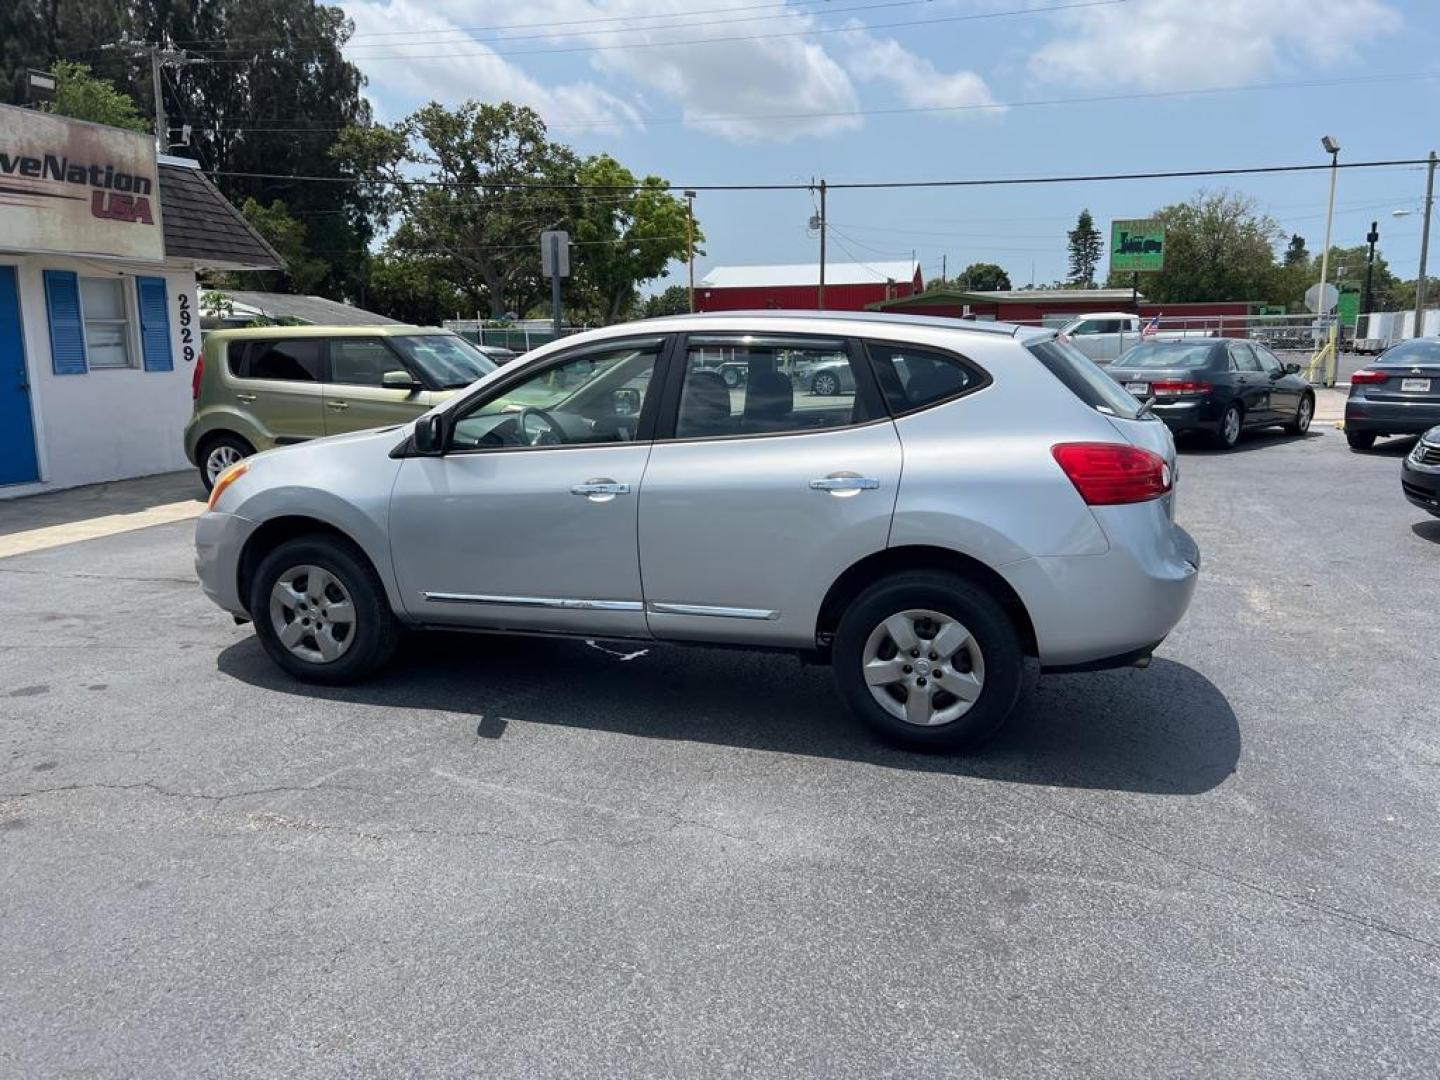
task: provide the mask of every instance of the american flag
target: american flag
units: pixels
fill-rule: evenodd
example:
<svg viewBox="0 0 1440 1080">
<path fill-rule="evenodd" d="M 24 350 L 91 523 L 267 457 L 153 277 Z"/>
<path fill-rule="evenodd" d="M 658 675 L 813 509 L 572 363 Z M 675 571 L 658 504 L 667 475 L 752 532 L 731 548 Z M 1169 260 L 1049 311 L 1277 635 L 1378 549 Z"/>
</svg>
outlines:
<svg viewBox="0 0 1440 1080">
<path fill-rule="evenodd" d="M 1141 335 L 1142 339 L 1151 337 L 1155 335 L 1159 328 L 1159 322 L 1160 316 L 1156 315 L 1142 328 Z"/>
</svg>

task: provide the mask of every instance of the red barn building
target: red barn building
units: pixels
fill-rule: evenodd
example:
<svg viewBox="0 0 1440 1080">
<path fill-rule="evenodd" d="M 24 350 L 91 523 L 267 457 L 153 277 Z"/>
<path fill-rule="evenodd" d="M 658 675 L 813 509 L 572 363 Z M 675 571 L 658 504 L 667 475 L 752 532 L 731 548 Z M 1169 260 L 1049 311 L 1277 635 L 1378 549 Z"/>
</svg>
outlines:
<svg viewBox="0 0 1440 1080">
<path fill-rule="evenodd" d="M 812 310 L 818 308 L 819 264 L 724 266 L 712 268 L 695 286 L 695 309 L 702 312 L 777 309 Z M 857 312 L 884 301 L 909 297 L 924 290 L 921 269 L 912 262 L 881 262 L 867 263 L 826 263 L 825 309 Z"/>
</svg>

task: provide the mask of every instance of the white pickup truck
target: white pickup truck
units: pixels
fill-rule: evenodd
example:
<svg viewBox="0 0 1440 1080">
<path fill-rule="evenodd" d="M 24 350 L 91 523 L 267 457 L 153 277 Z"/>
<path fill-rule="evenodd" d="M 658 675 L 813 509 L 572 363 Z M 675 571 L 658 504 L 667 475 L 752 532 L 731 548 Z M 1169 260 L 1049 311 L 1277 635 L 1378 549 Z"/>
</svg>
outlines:
<svg viewBox="0 0 1440 1080">
<path fill-rule="evenodd" d="M 1111 362 L 1127 350 L 1141 341 L 1143 327 L 1146 321 L 1136 314 L 1121 312 L 1102 312 L 1081 314 L 1058 331 L 1084 354 L 1103 366 Z M 1191 337 L 1211 336 L 1209 331 L 1201 330 L 1184 331 L 1163 331 L 1152 334 L 1149 340 L 1163 341 Z"/>
</svg>

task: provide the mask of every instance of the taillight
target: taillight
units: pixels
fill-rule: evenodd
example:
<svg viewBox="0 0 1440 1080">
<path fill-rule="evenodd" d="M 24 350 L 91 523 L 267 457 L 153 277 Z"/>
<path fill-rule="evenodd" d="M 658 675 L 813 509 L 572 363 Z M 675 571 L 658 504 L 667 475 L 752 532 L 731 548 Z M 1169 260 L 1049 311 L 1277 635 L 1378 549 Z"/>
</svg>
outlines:
<svg viewBox="0 0 1440 1080">
<path fill-rule="evenodd" d="M 1212 384 L 1202 381 L 1180 380 L 1159 380 L 1151 383 L 1151 390 L 1158 397 L 1208 393 L 1213 389 Z"/>
<path fill-rule="evenodd" d="M 198 400 L 200 394 L 200 390 L 204 367 L 204 357 L 202 353 L 197 359 L 192 379 L 192 400 Z"/>
<path fill-rule="evenodd" d="M 1172 485 L 1171 468 L 1159 454 L 1127 444 L 1097 443 L 1064 443 L 1052 446 L 1052 455 L 1088 505 L 1117 505 L 1137 503 L 1160 497 L 1170 491 Z"/>
<path fill-rule="evenodd" d="M 1361 369 L 1352 374 L 1350 380 L 1352 385 L 1375 384 L 1387 382 L 1389 378 L 1388 373 L 1365 369 Z"/>
</svg>

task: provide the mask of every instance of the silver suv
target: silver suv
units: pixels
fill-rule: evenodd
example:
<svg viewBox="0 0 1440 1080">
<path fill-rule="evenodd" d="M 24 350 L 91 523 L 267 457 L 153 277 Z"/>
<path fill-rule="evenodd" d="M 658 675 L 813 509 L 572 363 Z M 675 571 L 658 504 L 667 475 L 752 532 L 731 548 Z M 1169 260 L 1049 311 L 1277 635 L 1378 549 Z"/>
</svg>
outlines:
<svg viewBox="0 0 1440 1080">
<path fill-rule="evenodd" d="M 435 627 L 730 645 L 791 651 L 832 663 L 842 698 L 883 736 L 920 748 L 973 746 L 1014 710 L 1027 655 L 1050 671 L 1141 664 L 1184 614 L 1196 583 L 1199 553 L 1173 518 L 1174 448 L 1167 428 L 1053 331 L 921 317 L 766 312 L 680 317 L 612 327 L 553 343 L 491 374 L 413 422 L 258 454 L 221 473 L 197 530 L 197 571 L 207 595 L 238 618 L 253 620 L 265 651 L 296 678 L 337 684 L 373 674 L 390 656 L 402 629 Z M 801 350 L 845 356 L 854 390 L 824 397 L 798 391 L 778 360 Z M 714 368 L 717 355 L 747 368 L 733 388 Z"/>
</svg>

